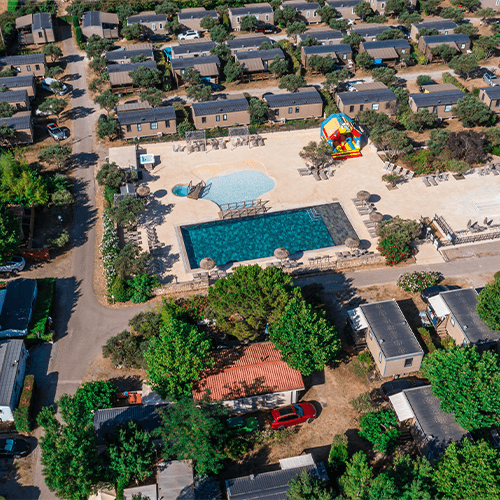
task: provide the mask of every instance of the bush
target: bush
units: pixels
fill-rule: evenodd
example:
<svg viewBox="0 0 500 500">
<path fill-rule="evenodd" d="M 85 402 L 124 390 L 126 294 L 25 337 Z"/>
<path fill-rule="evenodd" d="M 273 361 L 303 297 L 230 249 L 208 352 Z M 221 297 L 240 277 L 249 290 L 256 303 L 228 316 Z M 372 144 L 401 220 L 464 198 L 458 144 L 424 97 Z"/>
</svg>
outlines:
<svg viewBox="0 0 500 500">
<path fill-rule="evenodd" d="M 400 436 L 400 432 L 397 427 L 398 423 L 393 412 L 388 410 L 383 410 L 379 412 L 372 412 L 365 415 L 360 418 L 360 435 L 369 441 L 373 446 L 375 450 L 385 454 L 392 453 L 398 444 Z"/>
<path fill-rule="evenodd" d="M 428 350 L 429 354 L 435 351 L 436 347 L 433 341 L 432 340 L 429 330 L 425 328 L 421 327 L 417 329 Z"/>
<path fill-rule="evenodd" d="M 243 456 L 248 453 L 249 449 L 249 444 L 244 440 L 239 437 L 235 437 L 230 439 L 228 444 L 225 449 L 226 455 L 231 460 L 237 461 Z"/>
<path fill-rule="evenodd" d="M 454 339 L 448 336 L 448 337 L 443 338 L 441 341 L 441 346 L 445 349 L 451 349 L 456 346 Z"/>
<path fill-rule="evenodd" d="M 79 26 L 74 28 L 74 31 L 76 42 L 80 49 L 82 49 L 85 43 L 84 41 L 84 37 L 82 31 L 82 30 Z"/>
<path fill-rule="evenodd" d="M 110 298 L 111 288 L 117 275 L 114 265 L 114 261 L 119 253 L 118 246 L 118 237 L 113 223 L 109 216 L 108 212 L 106 209 L 103 214 L 103 233 L 100 248 L 103 264 L 103 269 L 106 281 L 108 292 L 108 299 Z"/>
<path fill-rule="evenodd" d="M 133 290 L 123 278 L 116 277 L 112 285 L 111 290 L 111 295 L 114 300 L 118 302 L 126 302 L 131 299 L 132 295 L 134 292 Z"/>
<path fill-rule="evenodd" d="M 387 265 L 394 265 L 404 261 L 411 255 L 411 251 L 408 245 L 398 242 L 392 237 L 388 237 L 379 241 L 377 248 L 381 255 L 385 257 Z"/>
<path fill-rule="evenodd" d="M 358 413 L 364 412 L 372 410 L 373 406 L 372 400 L 370 394 L 371 393 L 366 392 L 361 394 L 357 397 L 350 400 L 349 402 L 355 411 Z"/>
<path fill-rule="evenodd" d="M 450 73 L 446 72 L 445 71 L 442 75 L 443 84 L 444 83 L 450 83 L 454 85 L 465 93 L 467 94 L 468 90 L 461 84 L 457 78 L 453 77 Z"/>
<path fill-rule="evenodd" d="M 438 281 L 438 273 L 434 272 L 418 271 L 408 272 L 404 273 L 398 278 L 397 285 L 405 291 L 413 293 L 417 293 L 422 291 L 426 288 L 435 285 Z"/>
<path fill-rule="evenodd" d="M 357 360 L 362 363 L 365 363 L 371 370 L 374 366 L 373 359 L 369 351 L 365 350 L 357 355 Z"/>
<path fill-rule="evenodd" d="M 66 230 L 62 230 L 57 236 L 53 238 L 48 240 L 49 245 L 60 248 L 64 247 L 69 241 L 69 234 Z"/>
<path fill-rule="evenodd" d="M 429 174 L 435 171 L 435 168 L 433 164 L 434 157 L 432 152 L 428 150 L 421 150 L 417 152 L 410 153 L 404 156 L 403 160 L 405 164 L 413 170 L 414 170 L 417 175 L 425 174 Z"/>
<path fill-rule="evenodd" d="M 44 278 L 37 280 L 38 290 L 38 295 L 31 323 L 30 336 L 36 336 L 37 338 L 41 338 L 45 340 L 50 340 L 50 334 L 47 336 L 46 334 L 55 294 L 55 278 Z"/>
<path fill-rule="evenodd" d="M 28 433 L 32 431 L 32 410 L 35 382 L 34 375 L 27 375 L 25 377 L 18 407 L 14 410 L 14 421 L 16 429 L 19 432 Z"/>
<path fill-rule="evenodd" d="M 115 367 L 122 366 L 127 369 L 146 369 L 147 365 L 144 359 L 144 353 L 148 347 L 148 341 L 143 339 L 142 336 L 136 336 L 126 330 L 110 338 L 102 348 L 103 357 L 110 358 L 111 362 Z"/>
<path fill-rule="evenodd" d="M 141 303 L 145 302 L 153 297 L 152 289 L 157 287 L 161 285 L 157 277 L 143 273 L 139 274 L 132 279 L 127 282 L 132 291 L 131 299 L 133 303 Z"/>
<path fill-rule="evenodd" d="M 334 436 L 329 455 L 328 459 L 328 463 L 329 467 L 333 470 L 336 476 L 342 475 L 345 470 L 345 465 L 349 459 L 348 446 L 348 437 L 344 434 L 339 434 Z"/>
<path fill-rule="evenodd" d="M 293 73 L 298 74 L 300 74 L 301 69 L 301 65 L 299 60 L 296 56 L 294 50 L 290 41 L 286 40 L 280 40 L 278 44 L 285 53 L 289 56 L 293 66 Z"/>
<path fill-rule="evenodd" d="M 18 0 L 8 0 L 7 7 L 7 11 L 10 12 L 15 12 L 18 6 Z"/>
</svg>

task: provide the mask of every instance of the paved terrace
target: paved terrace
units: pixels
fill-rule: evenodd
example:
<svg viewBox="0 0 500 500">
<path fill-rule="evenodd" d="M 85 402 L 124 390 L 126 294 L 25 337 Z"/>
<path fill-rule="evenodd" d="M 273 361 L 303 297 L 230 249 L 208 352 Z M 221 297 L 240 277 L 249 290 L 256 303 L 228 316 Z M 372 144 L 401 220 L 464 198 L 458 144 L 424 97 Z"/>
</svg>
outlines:
<svg viewBox="0 0 500 500">
<path fill-rule="evenodd" d="M 500 218 L 500 176 L 480 176 L 474 173 L 459 181 L 450 176 L 450 181 L 426 188 L 419 177 L 400 185 L 398 189 L 389 191 L 381 178 L 383 174 L 383 163 L 369 145 L 362 148 L 363 157 L 347 160 L 333 167 L 335 171 L 334 178 L 317 182 L 312 176 L 300 177 L 296 169 L 306 166 L 298 154 L 307 143 L 319 140 L 319 129 L 305 131 L 283 132 L 264 135 L 265 147 L 240 147 L 236 149 L 216 150 L 207 147 L 208 152 L 173 153 L 172 143 L 144 144 L 138 148 L 161 159 L 150 174 L 146 173 L 145 179 L 152 192 L 152 200 L 141 222 L 156 228 L 158 240 L 165 245 L 161 251 L 163 263 L 162 271 L 165 281 L 170 282 L 176 277 L 179 281 L 191 280 L 191 273 L 186 275 L 174 226 L 218 220 L 219 209 L 215 203 L 203 199 L 195 200 L 174 196 L 171 189 L 178 184 L 186 184 L 247 169 L 260 171 L 276 181 L 275 189 L 261 196 L 262 200 L 269 200 L 268 206 L 273 211 L 303 207 L 339 201 L 365 247 L 371 245 L 371 250 L 375 250 L 376 240 L 371 238 L 363 223 L 367 216 L 361 218 L 351 200 L 361 188 L 372 193 L 377 210 L 386 215 L 417 219 L 423 216 L 433 217 L 435 213 L 444 217 L 454 230 L 465 229 L 469 218 L 482 224 L 484 216 Z M 334 251 L 330 250 L 305 252 L 302 259 L 323 254 L 334 255 Z M 430 250 L 433 255 L 426 255 L 425 262 L 443 262 L 437 251 Z M 489 213 L 476 209 L 481 203 L 488 207 Z M 260 259 L 261 264 L 274 259 Z M 346 250 L 343 246 L 335 250 Z"/>
</svg>

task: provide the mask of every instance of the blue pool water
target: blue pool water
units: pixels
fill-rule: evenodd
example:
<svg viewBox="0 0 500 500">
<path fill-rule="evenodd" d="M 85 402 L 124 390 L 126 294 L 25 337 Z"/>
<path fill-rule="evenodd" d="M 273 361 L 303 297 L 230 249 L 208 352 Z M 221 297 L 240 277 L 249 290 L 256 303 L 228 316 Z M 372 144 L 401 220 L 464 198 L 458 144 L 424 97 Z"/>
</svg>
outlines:
<svg viewBox="0 0 500 500">
<path fill-rule="evenodd" d="M 276 248 L 284 247 L 292 254 L 297 252 L 330 247 L 343 243 L 346 236 L 357 236 L 339 204 L 334 203 L 318 207 L 298 209 L 271 213 L 235 220 L 216 221 L 197 225 L 184 226 L 180 228 L 190 266 L 192 269 L 199 268 L 200 261 L 205 257 L 212 257 L 217 265 L 268 257 L 272 257 Z"/>
<path fill-rule="evenodd" d="M 188 185 L 184 185 L 177 185 L 172 189 L 172 193 L 177 196 L 182 197 L 187 197 L 187 191 Z"/>
<path fill-rule="evenodd" d="M 250 170 L 246 170 L 235 173 L 211 178 L 206 182 L 206 186 L 203 191 L 201 197 L 212 201 L 218 205 L 259 199 L 262 195 L 271 190 L 275 187 L 275 181 L 269 177 L 257 171 Z"/>
</svg>

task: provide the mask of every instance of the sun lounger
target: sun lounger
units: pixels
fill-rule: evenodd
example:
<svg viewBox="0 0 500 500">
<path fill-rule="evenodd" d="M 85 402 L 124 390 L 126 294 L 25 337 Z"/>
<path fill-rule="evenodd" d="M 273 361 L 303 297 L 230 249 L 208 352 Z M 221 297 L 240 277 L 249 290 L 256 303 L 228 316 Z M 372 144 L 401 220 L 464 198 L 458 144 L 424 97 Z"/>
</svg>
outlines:
<svg viewBox="0 0 500 500">
<path fill-rule="evenodd" d="M 305 168 L 300 168 L 296 169 L 298 170 L 300 176 L 306 176 L 311 175 L 311 171 L 309 169 Z"/>
<path fill-rule="evenodd" d="M 322 180 L 319 175 L 318 172 L 319 171 L 313 170 L 312 169 L 311 173 L 313 177 L 316 181 L 320 181 Z"/>
<path fill-rule="evenodd" d="M 376 227 L 376 223 L 371 221 L 363 221 L 364 225 L 368 228 L 372 228 Z"/>
<path fill-rule="evenodd" d="M 353 198 L 352 200 L 354 204 L 354 205 L 359 206 L 363 205 L 364 203 L 363 201 L 356 198 Z"/>
<path fill-rule="evenodd" d="M 205 279 L 209 277 L 209 273 L 205 271 L 200 273 L 202 279 Z"/>
<path fill-rule="evenodd" d="M 431 185 L 436 186 L 438 185 L 434 176 L 429 176 L 428 179 Z"/>
<path fill-rule="evenodd" d="M 431 185 L 427 176 L 423 176 L 425 177 L 422 177 L 422 180 L 424 184 L 426 187 L 430 187 Z"/>
<path fill-rule="evenodd" d="M 396 174 L 400 174 L 400 173 L 402 169 L 402 167 L 398 166 L 396 166 L 395 170 L 394 168 L 394 173 Z"/>
<path fill-rule="evenodd" d="M 319 173 L 320 178 L 323 180 L 327 180 L 328 178 L 328 177 L 325 171 L 324 170 L 320 170 Z"/>
<path fill-rule="evenodd" d="M 399 175 L 401 175 L 403 179 L 405 179 L 407 174 L 408 174 L 408 170 L 406 168 L 402 168 L 401 174 Z"/>
<path fill-rule="evenodd" d="M 391 162 L 385 161 L 384 164 L 383 169 L 384 171 L 388 170 L 390 163 Z"/>
<path fill-rule="evenodd" d="M 414 176 L 415 172 L 414 174 L 414 171 L 409 171 L 409 173 L 407 177 L 406 176 L 406 181 L 410 181 Z"/>
</svg>

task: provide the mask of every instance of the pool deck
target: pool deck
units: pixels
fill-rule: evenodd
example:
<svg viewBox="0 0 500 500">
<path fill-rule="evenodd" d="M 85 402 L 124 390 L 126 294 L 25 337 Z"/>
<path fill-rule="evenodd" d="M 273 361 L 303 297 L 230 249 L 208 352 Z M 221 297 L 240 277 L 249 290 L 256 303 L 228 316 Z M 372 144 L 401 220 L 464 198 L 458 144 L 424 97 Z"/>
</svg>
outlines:
<svg viewBox="0 0 500 500">
<path fill-rule="evenodd" d="M 454 230 L 465 229 L 468 220 L 483 222 L 484 216 L 495 217 L 497 223 L 500 216 L 500 176 L 488 176 L 470 175 L 464 180 L 458 181 L 451 177 L 449 181 L 427 188 L 419 178 L 399 185 L 398 189 L 389 191 L 381 179 L 383 163 L 375 152 L 368 145 L 362 149 L 363 157 L 347 160 L 333 167 L 335 171 L 334 177 L 324 181 L 315 181 L 312 176 L 300 177 L 296 169 L 304 167 L 304 162 L 298 154 L 309 141 L 319 141 L 319 128 L 305 131 L 281 132 L 264 135 L 266 146 L 251 148 L 245 147 L 188 154 L 184 152 L 174 154 L 171 143 L 144 144 L 139 146 L 139 150 L 159 157 L 160 162 L 151 173 L 145 172 L 144 180 L 150 188 L 152 198 L 146 211 L 140 217 L 140 225 L 155 227 L 159 241 L 165 246 L 155 252 L 162 262 L 162 281 L 171 282 L 175 276 L 179 282 L 191 279 L 191 274 L 186 272 L 181 257 L 181 251 L 175 230 L 176 226 L 219 220 L 219 209 L 215 203 L 203 199 L 195 200 L 174 196 L 171 189 L 178 184 L 196 183 L 202 180 L 206 181 L 215 175 L 222 175 L 244 170 L 254 170 L 264 173 L 276 181 L 275 189 L 262 196 L 262 200 L 268 200 L 267 206 L 273 211 L 311 206 L 339 201 L 365 248 L 371 246 L 373 251 L 377 240 L 371 238 L 363 223 L 368 218 L 360 216 L 351 200 L 360 189 L 369 191 L 378 211 L 386 215 L 415 219 L 425 216 L 433 218 L 434 214 L 442 215 Z M 334 256 L 332 252 L 346 249 L 341 247 L 305 252 L 303 258 L 324 255 Z M 490 214 L 476 209 L 483 202 L 488 202 Z M 271 257 L 258 262 L 269 262 L 275 260 Z M 436 262 L 441 258 L 436 250 Z"/>
</svg>

